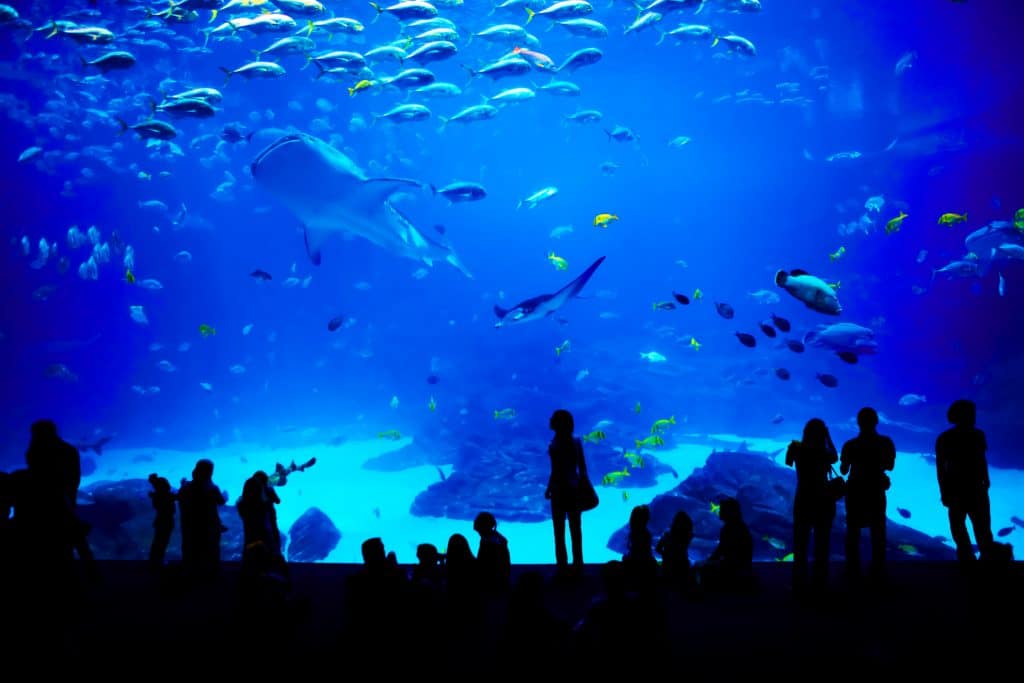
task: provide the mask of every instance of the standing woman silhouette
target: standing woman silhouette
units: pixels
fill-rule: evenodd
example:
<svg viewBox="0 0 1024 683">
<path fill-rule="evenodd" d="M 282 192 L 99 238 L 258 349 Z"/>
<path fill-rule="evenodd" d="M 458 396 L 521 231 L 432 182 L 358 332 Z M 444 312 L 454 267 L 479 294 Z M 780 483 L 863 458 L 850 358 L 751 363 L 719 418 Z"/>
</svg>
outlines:
<svg viewBox="0 0 1024 683">
<path fill-rule="evenodd" d="M 786 464 L 796 468 L 797 480 L 794 504 L 793 586 L 798 592 L 806 588 L 808 577 L 808 563 L 812 531 L 814 536 L 813 553 L 814 565 L 813 576 L 815 589 L 824 589 L 827 583 L 829 563 L 831 529 L 836 513 L 836 501 L 828 496 L 826 486 L 831 468 L 839 459 L 826 424 L 820 418 L 813 418 L 806 423 L 801 441 L 792 441 L 786 453 Z"/>
<path fill-rule="evenodd" d="M 568 519 L 572 548 L 573 574 L 582 575 L 583 561 L 581 518 L 582 514 L 578 500 L 577 492 L 580 484 L 587 476 L 587 471 L 582 442 L 574 436 L 574 418 L 568 410 L 559 409 L 552 414 L 549 425 L 554 434 L 548 449 L 551 466 L 551 470 L 545 496 L 550 501 L 554 533 L 557 573 L 561 576 L 569 576 L 568 557 L 565 538 L 565 524 Z"/>
</svg>

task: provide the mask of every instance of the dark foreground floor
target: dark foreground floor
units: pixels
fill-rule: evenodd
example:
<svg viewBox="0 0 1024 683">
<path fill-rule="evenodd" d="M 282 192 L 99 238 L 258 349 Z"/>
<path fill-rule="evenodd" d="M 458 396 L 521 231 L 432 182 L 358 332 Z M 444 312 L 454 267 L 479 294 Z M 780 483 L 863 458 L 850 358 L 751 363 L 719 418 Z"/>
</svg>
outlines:
<svg viewBox="0 0 1024 683">
<path fill-rule="evenodd" d="M 2 585 L 4 611 L 0 661 L 12 667 L 15 661 L 124 675 L 145 670 L 180 677 L 200 659 L 228 668 L 253 666 L 296 673 L 320 667 L 340 678 L 368 664 L 388 680 L 387 672 L 412 667 L 458 679 L 473 673 L 483 661 L 508 674 L 512 668 L 550 672 L 539 652 L 502 649 L 503 606 L 489 608 L 482 623 L 467 633 L 439 616 L 434 621 L 428 613 L 419 623 L 433 643 L 426 652 L 411 646 L 387 618 L 374 634 L 358 624 L 344 623 L 345 579 L 359 568 L 347 565 L 293 565 L 292 621 L 267 611 L 266 629 L 260 628 L 260 612 L 239 615 L 236 566 L 228 565 L 216 586 L 186 588 L 171 570 L 156 578 L 143 563 L 100 563 L 103 582 L 81 590 L 78 599 L 62 612 L 54 612 L 50 600 L 25 597 L 16 586 Z M 656 599 L 666 618 L 664 639 L 647 623 L 628 624 L 614 642 L 586 652 L 588 666 L 602 670 L 714 670 L 726 673 L 753 669 L 770 678 L 823 661 L 829 678 L 866 667 L 895 678 L 894 664 L 914 672 L 953 672 L 947 667 L 968 666 L 975 674 L 1008 665 L 1011 679 L 1019 678 L 1023 657 L 1021 620 L 1024 616 L 1024 564 L 1018 563 L 999 574 L 968 580 L 953 563 L 905 563 L 892 565 L 886 591 L 849 591 L 837 566 L 827 598 L 811 605 L 795 600 L 789 589 L 790 564 L 757 565 L 760 590 L 754 595 L 701 595 L 684 597 L 660 588 Z M 514 575 L 533 569 L 545 575 L 545 604 L 570 627 L 578 622 L 600 594 L 599 567 L 588 567 L 584 581 L 568 586 L 552 582 L 552 567 L 515 566 Z M 364 645 L 368 639 L 376 643 L 371 659 Z M 578 650 L 565 647 L 566 658 L 582 656 Z M 9 607 L 20 599 L 25 604 L 22 612 Z"/>
</svg>

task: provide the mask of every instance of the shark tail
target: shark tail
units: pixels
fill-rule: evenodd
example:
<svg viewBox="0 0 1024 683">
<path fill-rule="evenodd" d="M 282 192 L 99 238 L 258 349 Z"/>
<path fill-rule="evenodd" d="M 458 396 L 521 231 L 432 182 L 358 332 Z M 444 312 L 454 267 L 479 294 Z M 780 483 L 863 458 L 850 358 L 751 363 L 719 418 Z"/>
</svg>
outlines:
<svg viewBox="0 0 1024 683">
<path fill-rule="evenodd" d="M 211 15 L 208 23 L 212 23 L 216 20 L 219 13 L 219 9 L 214 9 L 211 11 Z"/>
<path fill-rule="evenodd" d="M 218 67 L 225 75 L 225 80 L 224 84 L 225 86 L 229 83 L 231 76 L 232 78 L 233 73 L 232 71 L 224 67 Z"/>
<path fill-rule="evenodd" d="M 528 24 L 532 21 L 536 14 L 536 13 L 531 7 L 526 7 L 525 10 L 528 17 L 525 23 Z"/>
</svg>

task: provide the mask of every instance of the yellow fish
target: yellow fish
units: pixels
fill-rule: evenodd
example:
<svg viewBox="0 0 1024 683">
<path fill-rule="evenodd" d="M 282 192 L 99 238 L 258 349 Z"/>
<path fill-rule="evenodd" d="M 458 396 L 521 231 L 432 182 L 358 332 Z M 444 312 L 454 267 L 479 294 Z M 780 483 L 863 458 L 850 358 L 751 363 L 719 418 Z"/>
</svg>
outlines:
<svg viewBox="0 0 1024 683">
<path fill-rule="evenodd" d="M 594 227 L 599 227 L 603 229 L 607 229 L 608 225 L 612 222 L 620 220 L 617 215 L 608 213 L 599 213 L 594 219 L 593 223 Z"/>
<path fill-rule="evenodd" d="M 950 213 L 945 213 L 940 216 L 938 220 L 938 224 L 941 225 L 951 226 L 955 224 L 967 222 L 967 214 L 966 212 L 962 214 Z"/>
<path fill-rule="evenodd" d="M 571 348 L 569 340 L 564 340 L 560 345 L 555 348 L 556 356 L 560 356 L 563 352 L 569 351 Z"/>
<path fill-rule="evenodd" d="M 554 252 L 550 252 L 547 257 L 549 261 L 553 264 L 556 269 L 560 271 L 564 271 L 568 269 L 568 263 L 564 258 L 557 256 Z"/>
<path fill-rule="evenodd" d="M 1024 208 L 1016 210 L 1014 218 L 1014 227 L 1018 230 L 1024 232 Z"/>
<path fill-rule="evenodd" d="M 125 276 L 125 281 L 129 284 L 135 284 L 136 279 L 131 269 L 126 269 Z"/>
<path fill-rule="evenodd" d="M 641 412 L 641 403 L 637 402 L 634 407 L 633 410 L 636 414 L 640 414 Z"/>
<path fill-rule="evenodd" d="M 359 81 L 352 87 L 348 88 L 349 95 L 353 97 L 356 93 L 366 89 L 371 88 L 374 84 L 372 81 L 365 79 Z"/>
<path fill-rule="evenodd" d="M 617 484 L 622 478 L 630 476 L 627 468 L 623 468 L 622 470 L 610 472 L 606 474 L 602 477 L 602 485 L 607 486 L 612 486 Z"/>
<path fill-rule="evenodd" d="M 206 324 L 201 324 L 198 329 L 201 335 L 205 338 L 216 334 L 216 329 Z"/>
<path fill-rule="evenodd" d="M 703 293 L 701 289 L 697 288 L 694 292 L 693 297 L 692 297 L 695 301 L 703 298 Z"/>
<path fill-rule="evenodd" d="M 622 499 L 624 502 L 628 502 L 629 498 L 629 494 L 627 491 L 623 491 L 622 494 Z"/>
<path fill-rule="evenodd" d="M 829 255 L 830 262 L 834 262 L 833 263 L 844 255 L 846 251 L 845 246 L 841 246 L 837 251 Z"/>
<path fill-rule="evenodd" d="M 386 439 L 394 441 L 401 439 L 401 435 L 399 431 L 395 430 L 389 430 L 389 431 L 378 432 L 378 439 Z"/>
<path fill-rule="evenodd" d="M 598 443 L 606 438 L 605 432 L 598 430 L 596 430 L 584 436 L 582 440 L 589 443 Z"/>
<path fill-rule="evenodd" d="M 829 283 L 829 287 L 835 291 L 839 291 L 841 286 L 841 281 L 838 281 L 834 283 Z"/>
<path fill-rule="evenodd" d="M 642 456 L 636 453 L 627 450 L 624 454 L 625 459 L 629 462 L 630 466 L 637 469 L 644 467 L 644 461 Z"/>
<path fill-rule="evenodd" d="M 676 425 L 675 417 L 671 416 L 670 418 L 666 419 L 660 419 L 656 421 L 653 425 L 651 429 L 651 434 L 657 434 L 667 429 L 671 425 Z"/>
<path fill-rule="evenodd" d="M 888 221 L 885 228 L 886 234 L 891 234 L 900 230 L 903 222 L 908 216 L 907 214 L 902 211 L 901 210 L 898 216 Z"/>
<path fill-rule="evenodd" d="M 494 419 L 497 420 L 503 419 L 506 420 L 513 419 L 516 415 L 515 409 L 511 408 L 505 408 L 507 409 L 494 410 Z"/>
<path fill-rule="evenodd" d="M 428 404 L 428 409 L 433 413 L 436 409 L 437 405 L 435 400 L 433 396 L 431 396 L 429 401 Z"/>
<path fill-rule="evenodd" d="M 719 514 L 720 510 L 720 505 L 712 501 L 711 503 L 710 501 L 710 512 L 713 514 Z"/>
<path fill-rule="evenodd" d="M 898 544 L 898 549 L 910 556 L 918 556 L 921 554 L 916 547 L 910 544 Z"/>
<path fill-rule="evenodd" d="M 702 345 L 702 344 L 697 341 L 695 337 L 691 337 L 689 344 L 695 351 L 699 351 Z"/>
<path fill-rule="evenodd" d="M 776 558 L 776 562 L 790 562 L 794 561 L 794 554 L 791 552 L 780 558 Z"/>
<path fill-rule="evenodd" d="M 664 441 L 659 435 L 655 435 L 647 437 L 643 440 L 635 440 L 637 450 L 638 449 L 645 447 L 651 448 L 664 445 Z"/>
</svg>

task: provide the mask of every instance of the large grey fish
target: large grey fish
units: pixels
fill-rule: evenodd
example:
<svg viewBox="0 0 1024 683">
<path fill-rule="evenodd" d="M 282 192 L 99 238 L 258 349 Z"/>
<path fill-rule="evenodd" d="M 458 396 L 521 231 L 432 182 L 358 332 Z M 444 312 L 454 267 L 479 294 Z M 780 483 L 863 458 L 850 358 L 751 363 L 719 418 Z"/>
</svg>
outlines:
<svg viewBox="0 0 1024 683">
<path fill-rule="evenodd" d="M 599 258 L 580 275 L 564 287 L 553 294 L 545 294 L 534 297 L 521 302 L 510 309 L 504 309 L 499 306 L 494 305 L 494 311 L 499 319 L 495 327 L 544 319 L 556 313 L 572 299 L 577 298 L 584 287 L 606 257 Z"/>
<path fill-rule="evenodd" d="M 397 208 L 391 199 L 396 195 L 430 187 L 416 180 L 397 178 L 369 178 L 353 160 L 321 139 L 302 133 L 284 135 L 265 148 L 250 165 L 255 183 L 289 208 L 304 224 L 307 251 L 314 265 L 321 262 L 321 246 L 331 235 L 346 232 L 360 236 L 396 254 L 432 265 L 435 260 L 444 260 L 471 278 L 440 229 L 437 235 L 420 232 Z"/>
</svg>

